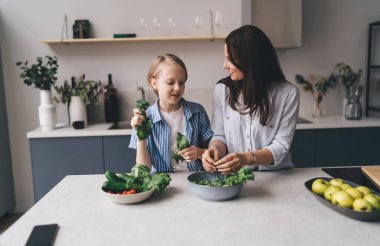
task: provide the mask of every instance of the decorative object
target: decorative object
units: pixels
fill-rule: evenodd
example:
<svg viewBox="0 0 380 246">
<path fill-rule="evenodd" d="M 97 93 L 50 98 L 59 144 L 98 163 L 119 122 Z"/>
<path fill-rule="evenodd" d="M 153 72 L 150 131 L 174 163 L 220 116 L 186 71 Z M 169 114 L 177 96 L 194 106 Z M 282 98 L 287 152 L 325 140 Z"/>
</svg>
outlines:
<svg viewBox="0 0 380 246">
<path fill-rule="evenodd" d="M 104 93 L 105 91 L 101 81 L 96 82 L 91 80 L 85 80 L 85 76 L 84 74 L 78 78 L 72 77 L 71 87 L 66 80 L 63 85 L 54 87 L 59 97 L 55 97 L 56 102 L 68 103 L 69 119 L 71 126 L 74 121 L 83 121 L 85 126 L 87 126 L 87 116 L 86 105 L 93 104 L 99 104 L 100 99 L 104 97 Z"/>
<path fill-rule="evenodd" d="M 345 103 L 344 116 L 345 118 L 351 120 L 360 120 L 362 117 L 362 108 L 361 104 L 359 100 L 362 94 L 363 88 L 364 87 L 360 85 L 358 86 L 353 86 L 349 88 L 349 92 L 350 93 L 346 94 L 347 100 L 346 105 Z"/>
<path fill-rule="evenodd" d="M 90 38 L 90 24 L 89 20 L 75 20 L 75 22 L 73 25 L 73 39 L 83 39 Z"/>
<path fill-rule="evenodd" d="M 20 67 L 23 72 L 20 75 L 24 83 L 30 86 L 34 85 L 34 87 L 40 89 L 40 101 L 41 103 L 38 110 L 39 112 L 39 122 L 41 130 L 45 131 L 54 129 L 57 123 L 57 119 L 56 106 L 53 104 L 51 92 L 51 88 L 55 83 L 57 79 L 56 74 L 59 66 L 58 64 L 57 57 L 45 56 L 44 58 L 40 57 L 36 57 L 37 63 L 32 65 L 28 66 L 28 60 L 24 62 L 17 62 L 16 65 Z"/>
<path fill-rule="evenodd" d="M 302 85 L 305 91 L 310 91 L 314 99 L 314 110 L 312 116 L 315 117 L 320 117 L 323 115 L 322 112 L 320 105 L 329 88 L 332 88 L 336 86 L 337 82 L 336 78 L 334 75 L 330 75 L 327 79 L 325 77 L 317 76 L 310 76 L 310 80 L 305 80 L 303 76 L 301 75 L 296 75 L 295 78 L 298 84 Z M 309 82 L 311 81 L 316 81 L 315 83 Z"/>
<path fill-rule="evenodd" d="M 357 89 L 358 86 L 360 82 L 360 78 L 362 74 L 362 69 L 358 69 L 356 73 L 353 71 L 350 66 L 344 63 L 338 63 L 335 67 L 333 74 L 337 79 L 340 82 L 344 85 L 346 93 L 346 98 L 344 99 L 343 106 L 343 114 L 345 118 L 350 119 L 354 119 L 350 115 L 351 113 L 344 111 L 349 108 L 351 107 L 347 107 L 347 104 L 351 97 L 351 103 L 354 101 L 353 96 L 357 90 L 361 90 L 362 92 L 362 89 Z M 359 105 L 361 109 L 361 105 L 359 104 Z M 354 118 L 357 118 L 356 115 Z"/>
</svg>

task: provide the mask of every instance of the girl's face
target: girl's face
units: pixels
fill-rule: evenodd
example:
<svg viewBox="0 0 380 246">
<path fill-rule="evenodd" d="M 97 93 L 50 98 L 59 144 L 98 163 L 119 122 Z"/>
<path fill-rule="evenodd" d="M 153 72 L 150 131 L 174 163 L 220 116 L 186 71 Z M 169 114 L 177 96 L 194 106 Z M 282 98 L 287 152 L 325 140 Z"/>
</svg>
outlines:
<svg viewBox="0 0 380 246">
<path fill-rule="evenodd" d="M 233 81 L 238 81 L 244 79 L 244 73 L 231 62 L 227 49 L 227 45 L 225 43 L 224 47 L 225 59 L 223 66 L 223 68 L 227 70 L 229 72 L 230 76 Z"/>
<path fill-rule="evenodd" d="M 179 102 L 182 97 L 184 93 L 185 87 L 185 73 L 183 69 L 179 65 L 168 63 L 162 63 L 158 68 L 160 71 L 156 78 L 151 78 L 151 85 L 158 93 L 160 99 L 159 104 L 160 108 L 166 112 L 172 112 L 178 110 L 180 106 Z"/>
</svg>

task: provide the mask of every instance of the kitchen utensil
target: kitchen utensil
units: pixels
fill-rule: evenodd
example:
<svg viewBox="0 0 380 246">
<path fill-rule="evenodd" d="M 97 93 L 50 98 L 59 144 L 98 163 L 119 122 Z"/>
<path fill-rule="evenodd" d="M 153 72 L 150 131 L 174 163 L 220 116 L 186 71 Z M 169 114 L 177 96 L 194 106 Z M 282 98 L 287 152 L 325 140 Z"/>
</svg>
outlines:
<svg viewBox="0 0 380 246">
<path fill-rule="evenodd" d="M 380 219 L 380 211 L 365 212 L 361 212 L 355 211 L 352 209 L 340 207 L 334 204 L 313 192 L 311 188 L 314 181 L 314 180 L 319 179 L 323 179 L 327 181 L 329 181 L 333 178 L 320 177 L 316 177 L 309 180 L 305 182 L 305 186 L 308 191 L 320 202 L 324 205 L 337 212 L 343 215 L 356 220 L 365 221 L 379 221 Z M 353 187 L 355 187 L 359 186 L 359 185 L 353 182 L 346 180 L 343 181 L 348 184 L 349 184 Z M 380 195 L 380 193 L 376 192 L 377 191 L 372 190 L 373 194 Z"/>
<path fill-rule="evenodd" d="M 205 179 L 211 181 L 219 178 L 216 173 L 209 173 L 204 171 L 200 172 L 193 173 L 188 176 L 188 185 L 191 192 L 195 195 L 205 200 L 218 201 L 226 200 L 234 197 L 238 195 L 242 188 L 244 184 L 240 184 L 229 186 L 214 187 L 193 183 L 196 181 L 204 180 Z M 225 175 L 221 174 L 219 175 L 223 175 L 223 180 Z"/>
<path fill-rule="evenodd" d="M 380 189 L 380 166 L 363 166 L 365 167 L 361 167 L 361 170 L 376 184 L 379 189 Z"/>
</svg>

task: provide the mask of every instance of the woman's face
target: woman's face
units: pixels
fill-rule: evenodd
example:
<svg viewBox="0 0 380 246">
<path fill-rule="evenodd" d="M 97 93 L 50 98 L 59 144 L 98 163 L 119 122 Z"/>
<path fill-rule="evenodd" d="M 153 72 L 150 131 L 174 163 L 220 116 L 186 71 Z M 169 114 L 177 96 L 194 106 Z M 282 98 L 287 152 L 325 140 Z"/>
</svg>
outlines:
<svg viewBox="0 0 380 246">
<path fill-rule="evenodd" d="M 233 81 L 238 81 L 244 79 L 244 75 L 242 71 L 233 64 L 230 59 L 227 49 L 227 45 L 225 43 L 224 47 L 225 59 L 223 66 L 223 68 L 227 70 L 229 72 L 230 76 Z"/>
</svg>

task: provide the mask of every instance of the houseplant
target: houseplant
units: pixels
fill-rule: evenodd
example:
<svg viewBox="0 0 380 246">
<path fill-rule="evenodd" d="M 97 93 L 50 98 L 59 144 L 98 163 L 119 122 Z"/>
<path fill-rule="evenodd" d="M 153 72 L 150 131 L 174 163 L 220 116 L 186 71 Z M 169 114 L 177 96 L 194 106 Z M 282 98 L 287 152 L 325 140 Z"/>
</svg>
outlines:
<svg viewBox="0 0 380 246">
<path fill-rule="evenodd" d="M 358 69 L 355 73 L 350 66 L 344 63 L 338 63 L 335 67 L 333 73 L 339 82 L 343 84 L 346 93 L 345 98 L 343 104 L 343 114 L 346 119 L 361 119 L 362 115 L 362 110 L 361 105 L 359 99 L 362 93 L 363 88 L 360 84 L 360 80 L 362 73 L 362 69 Z"/>
<path fill-rule="evenodd" d="M 99 104 L 100 99 L 104 97 L 104 87 L 101 81 L 85 80 L 85 76 L 84 74 L 76 78 L 72 77 L 71 87 L 66 80 L 62 86 L 54 86 L 58 96 L 55 97 L 56 102 L 60 102 L 64 104 L 68 103 L 69 115 L 69 120 L 71 124 L 76 121 L 83 121 L 85 127 L 87 124 L 87 116 L 86 105 L 93 104 Z"/>
<path fill-rule="evenodd" d="M 34 87 L 40 89 L 40 98 L 41 104 L 39 107 L 39 122 L 42 130 L 51 130 L 55 128 L 57 121 L 56 106 L 53 104 L 51 92 L 51 87 L 56 83 L 57 79 L 56 74 L 59 67 L 57 57 L 52 57 L 47 55 L 44 58 L 40 57 L 36 58 L 37 63 L 28 66 L 28 59 L 24 62 L 17 62 L 15 66 L 19 66 L 22 71 L 20 75 L 26 85 Z"/>
<path fill-rule="evenodd" d="M 318 117 L 322 116 L 322 112 L 320 107 L 320 103 L 322 102 L 324 96 L 325 96 L 329 89 L 335 87 L 337 83 L 337 81 L 336 77 L 332 74 L 327 78 L 319 76 L 310 76 L 309 80 L 303 79 L 305 78 L 301 75 L 296 74 L 295 78 L 296 82 L 301 85 L 302 85 L 305 91 L 310 91 L 314 99 L 315 104 L 314 105 L 314 111 L 312 116 L 314 117 Z"/>
</svg>

